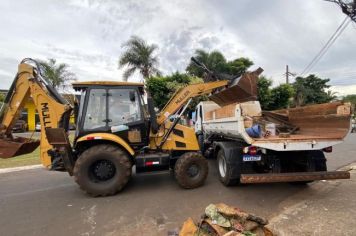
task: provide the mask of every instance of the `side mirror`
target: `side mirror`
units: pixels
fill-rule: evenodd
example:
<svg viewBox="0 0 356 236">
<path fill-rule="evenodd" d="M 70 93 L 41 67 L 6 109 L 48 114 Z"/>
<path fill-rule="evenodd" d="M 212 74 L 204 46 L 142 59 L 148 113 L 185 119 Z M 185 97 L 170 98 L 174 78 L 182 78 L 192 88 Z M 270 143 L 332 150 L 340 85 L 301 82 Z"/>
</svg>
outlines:
<svg viewBox="0 0 356 236">
<path fill-rule="evenodd" d="M 129 93 L 129 97 L 131 102 L 135 102 L 135 91 L 130 91 Z"/>
</svg>

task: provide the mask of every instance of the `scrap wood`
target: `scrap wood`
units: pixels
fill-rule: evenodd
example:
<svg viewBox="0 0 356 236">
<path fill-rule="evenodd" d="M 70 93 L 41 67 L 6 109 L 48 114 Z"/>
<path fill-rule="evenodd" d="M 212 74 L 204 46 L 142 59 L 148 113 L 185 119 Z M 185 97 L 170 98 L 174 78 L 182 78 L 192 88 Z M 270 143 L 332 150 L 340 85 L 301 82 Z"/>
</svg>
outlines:
<svg viewBox="0 0 356 236">
<path fill-rule="evenodd" d="M 195 224 L 192 218 L 189 217 L 183 224 L 182 228 L 179 234 L 179 236 L 195 236 L 198 230 L 198 228 Z"/>
<path fill-rule="evenodd" d="M 268 222 L 267 220 L 263 218 L 250 213 L 247 213 L 238 208 L 229 206 L 223 203 L 218 203 L 220 204 L 216 204 L 216 206 L 218 210 L 218 212 L 226 216 L 241 219 L 244 223 L 246 220 L 250 220 L 258 223 L 262 225 L 266 225 Z"/>
<path fill-rule="evenodd" d="M 245 212 L 242 210 L 236 207 L 229 206 L 220 202 L 219 204 L 211 204 L 205 209 L 205 213 L 202 220 L 196 225 L 191 218 L 184 222 L 182 229 L 178 236 L 241 236 L 274 236 L 265 226 L 268 222 L 265 218 L 257 216 L 253 214 Z"/>
<path fill-rule="evenodd" d="M 285 132 L 284 130 L 286 130 L 291 134 L 292 134 L 299 130 L 299 127 L 289 122 L 288 116 L 287 116 L 277 113 L 270 111 L 262 111 L 262 117 L 268 121 L 275 123 L 279 125 L 277 128 L 280 133 L 284 131 Z"/>
</svg>

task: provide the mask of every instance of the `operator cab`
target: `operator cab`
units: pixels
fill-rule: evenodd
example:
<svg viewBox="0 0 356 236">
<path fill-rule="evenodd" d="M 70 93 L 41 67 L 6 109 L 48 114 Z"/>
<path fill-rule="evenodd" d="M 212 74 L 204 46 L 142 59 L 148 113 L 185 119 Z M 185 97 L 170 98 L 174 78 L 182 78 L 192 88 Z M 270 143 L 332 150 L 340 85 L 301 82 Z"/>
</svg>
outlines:
<svg viewBox="0 0 356 236">
<path fill-rule="evenodd" d="M 148 145 L 149 129 L 149 121 L 143 98 L 144 94 L 144 87 L 143 83 L 118 82 L 96 81 L 98 82 L 81 82 L 73 83 L 73 88 L 77 91 L 81 91 L 81 97 L 77 117 L 77 127 L 75 140 L 88 134 L 97 133 L 111 133 L 116 135 L 125 140 L 132 148 L 136 150 Z"/>
</svg>

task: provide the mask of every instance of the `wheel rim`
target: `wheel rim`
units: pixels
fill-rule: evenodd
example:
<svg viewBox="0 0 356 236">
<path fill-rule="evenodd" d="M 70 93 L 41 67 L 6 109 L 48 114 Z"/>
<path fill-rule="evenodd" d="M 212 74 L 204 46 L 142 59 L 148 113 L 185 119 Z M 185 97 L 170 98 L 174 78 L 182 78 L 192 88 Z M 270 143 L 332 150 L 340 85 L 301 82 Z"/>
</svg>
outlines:
<svg viewBox="0 0 356 236">
<path fill-rule="evenodd" d="M 189 167 L 187 170 L 187 175 L 191 178 L 195 178 L 199 176 L 200 172 L 200 167 L 198 165 L 194 164 L 190 166 Z"/>
<path fill-rule="evenodd" d="M 98 160 L 91 165 L 89 169 L 89 175 L 91 179 L 95 182 L 102 182 L 107 181 L 111 179 L 115 176 L 116 172 L 116 168 L 113 162 L 112 162 L 108 160 Z"/>
<path fill-rule="evenodd" d="M 220 176 L 224 178 L 226 175 L 226 162 L 224 157 L 220 157 L 218 160 L 218 163 Z"/>
</svg>

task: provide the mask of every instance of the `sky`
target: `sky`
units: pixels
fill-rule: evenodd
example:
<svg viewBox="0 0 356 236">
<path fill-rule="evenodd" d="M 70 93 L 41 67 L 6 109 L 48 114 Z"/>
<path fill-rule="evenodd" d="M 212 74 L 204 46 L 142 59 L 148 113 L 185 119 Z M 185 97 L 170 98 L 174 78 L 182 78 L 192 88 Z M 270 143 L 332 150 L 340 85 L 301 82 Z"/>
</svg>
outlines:
<svg viewBox="0 0 356 236">
<path fill-rule="evenodd" d="M 165 75 L 177 71 L 183 72 L 195 50 L 202 49 L 207 51 L 220 50 L 229 60 L 240 57 L 249 57 L 254 63 L 253 69 L 261 66 L 264 70 L 264 75 L 272 79 L 275 86 L 285 82 L 284 74 L 287 63 L 292 73 L 301 73 L 346 17 L 337 5 L 323 0 L 274 0 L 262 1 L 240 0 L 148 0 L 68 0 L 64 1 L 46 0 L 0 0 L 0 6 L 0 89 L 7 89 L 15 76 L 19 62 L 26 57 L 41 59 L 55 58 L 58 62 L 70 65 L 70 70 L 75 73 L 78 81 L 99 80 L 121 80 L 123 69 L 118 69 L 118 59 L 123 51 L 122 45 L 133 35 L 137 35 L 149 43 L 158 45 L 159 68 Z M 341 35 L 311 71 L 323 78 L 330 78 L 331 89 L 341 95 L 356 94 L 356 23 L 350 23 Z M 130 81 L 137 81 L 141 78 L 137 73 Z"/>
</svg>

